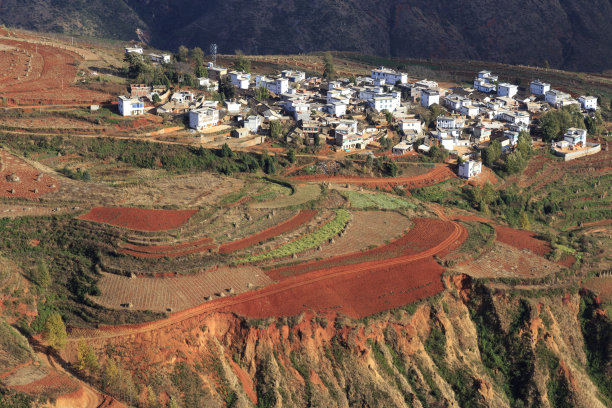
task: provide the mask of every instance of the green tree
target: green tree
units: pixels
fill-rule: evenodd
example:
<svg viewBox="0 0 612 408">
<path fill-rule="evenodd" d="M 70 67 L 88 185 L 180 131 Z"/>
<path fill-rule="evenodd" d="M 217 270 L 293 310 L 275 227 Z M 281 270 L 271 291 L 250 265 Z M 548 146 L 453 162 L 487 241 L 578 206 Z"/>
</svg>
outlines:
<svg viewBox="0 0 612 408">
<path fill-rule="evenodd" d="M 231 79 L 228 74 L 227 76 L 223 77 L 219 83 L 219 94 L 222 95 L 224 99 L 231 99 L 235 97 L 236 95 L 236 90 L 235 86 L 231 83 Z"/>
<path fill-rule="evenodd" d="M 55 312 L 50 314 L 45 323 L 43 334 L 43 338 L 49 345 L 51 347 L 57 351 L 61 351 L 64 347 L 66 343 L 67 337 L 66 327 L 60 314 Z"/>
<path fill-rule="evenodd" d="M 203 63 L 204 57 L 204 53 L 200 47 L 195 47 L 190 51 L 190 55 L 191 59 L 195 62 L 196 66 L 201 66 Z"/>
<path fill-rule="evenodd" d="M 291 148 L 290 148 L 287 153 L 287 158 L 290 163 L 294 163 L 296 160 L 296 154 L 295 149 Z"/>
<path fill-rule="evenodd" d="M 81 371 L 87 373 L 91 376 L 95 376 L 99 372 L 100 366 L 97 357 L 90 345 L 82 341 L 78 343 L 77 350 L 77 368 Z"/>
<path fill-rule="evenodd" d="M 527 165 L 527 161 L 523 155 L 520 151 L 517 150 L 506 156 L 505 166 L 506 170 L 509 174 L 514 174 L 522 172 Z"/>
<path fill-rule="evenodd" d="M 51 283 L 51 278 L 50 274 L 49 269 L 45 262 L 41 259 L 38 263 L 34 272 L 34 276 L 33 277 L 35 282 L 43 288 L 47 288 Z"/>
<path fill-rule="evenodd" d="M 387 110 L 386 109 L 382 111 L 382 112 L 385 116 L 387 122 L 390 126 L 393 123 L 394 119 L 393 114 Z"/>
<path fill-rule="evenodd" d="M 278 120 L 272 120 L 274 121 L 270 121 L 270 134 L 271 138 L 278 140 L 282 137 L 282 125 L 280 121 Z"/>
<path fill-rule="evenodd" d="M 501 157 L 502 150 L 500 140 L 493 140 L 487 148 L 482 151 L 483 159 L 486 165 L 490 167 Z"/>
<path fill-rule="evenodd" d="M 449 151 L 436 145 L 430 147 L 430 149 L 428 153 L 429 157 L 435 162 L 444 162 L 448 156 L 449 155 Z"/>
<path fill-rule="evenodd" d="M 334 63 L 332 54 L 330 52 L 326 52 L 323 58 L 324 62 L 324 66 L 323 77 L 324 78 L 331 81 L 335 79 L 336 75 Z"/>
<path fill-rule="evenodd" d="M 398 173 L 398 167 L 397 163 L 393 160 L 390 160 L 384 163 L 384 170 L 387 175 L 392 177 L 396 177 Z"/>
<path fill-rule="evenodd" d="M 603 123 L 603 119 L 600 111 L 596 111 L 595 113 L 585 116 L 584 121 L 586 128 L 591 135 L 600 135 L 600 128 Z"/>
<path fill-rule="evenodd" d="M 520 131 L 518 139 L 516 149 L 518 151 L 520 151 L 524 158 L 529 158 L 532 153 L 532 141 L 531 137 L 528 132 L 524 131 Z"/>
<path fill-rule="evenodd" d="M 251 68 L 251 62 L 244 54 L 241 50 L 237 50 L 235 53 L 236 57 L 236 59 L 233 65 L 233 68 L 239 71 L 248 72 L 246 73 L 250 72 Z"/>
<path fill-rule="evenodd" d="M 316 147 L 320 146 L 320 136 L 319 134 L 315 134 L 314 137 L 314 146 Z"/>
<path fill-rule="evenodd" d="M 187 62 L 189 58 L 189 49 L 183 45 L 182 45 L 178 47 L 178 51 L 176 55 L 176 59 L 181 62 Z"/>
<path fill-rule="evenodd" d="M 530 229 L 530 223 L 528 214 L 524 211 L 521 211 L 520 216 L 520 221 L 521 229 L 526 229 L 524 230 Z"/>
<path fill-rule="evenodd" d="M 562 136 L 569 127 L 584 127 L 585 123 L 584 118 L 577 105 L 570 105 L 557 110 L 551 110 L 542 116 L 540 123 L 540 128 L 542 131 L 544 141 L 551 141 Z"/>
<path fill-rule="evenodd" d="M 268 99 L 270 95 L 269 91 L 267 87 L 260 87 L 255 90 L 255 97 L 258 101 L 262 101 Z"/>
<path fill-rule="evenodd" d="M 545 69 L 549 69 L 550 68 L 550 64 L 549 64 L 548 60 L 545 59 L 543 62 L 543 66 Z"/>
<path fill-rule="evenodd" d="M 208 78 L 208 71 L 206 67 L 202 65 L 198 65 L 195 70 L 195 73 L 198 78 Z"/>
<path fill-rule="evenodd" d="M 231 149 L 227 143 L 224 143 L 222 147 L 221 152 L 222 157 L 227 158 L 231 158 L 234 156 L 234 152 Z"/>
<path fill-rule="evenodd" d="M 366 167 L 372 168 L 371 167 L 373 166 L 374 162 L 373 156 L 369 154 L 368 155 L 365 162 Z"/>
<path fill-rule="evenodd" d="M 429 108 L 425 118 L 428 127 L 432 127 L 436 124 L 436 119 L 444 113 L 444 109 L 438 104 L 432 104 Z"/>
<path fill-rule="evenodd" d="M 160 96 L 156 93 L 154 93 L 152 97 L 152 101 L 157 104 L 161 102 L 161 100 Z"/>
</svg>

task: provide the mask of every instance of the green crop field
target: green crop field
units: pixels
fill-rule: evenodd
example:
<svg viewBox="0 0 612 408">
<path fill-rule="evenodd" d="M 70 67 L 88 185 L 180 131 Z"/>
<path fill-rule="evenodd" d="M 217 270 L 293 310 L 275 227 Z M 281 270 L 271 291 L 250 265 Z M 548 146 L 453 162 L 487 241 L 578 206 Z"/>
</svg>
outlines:
<svg viewBox="0 0 612 408">
<path fill-rule="evenodd" d="M 341 193 L 350 201 L 352 209 L 379 209 L 390 210 L 407 208 L 414 209 L 417 206 L 401 198 L 381 193 L 362 193 L 351 191 L 346 191 Z"/>
</svg>

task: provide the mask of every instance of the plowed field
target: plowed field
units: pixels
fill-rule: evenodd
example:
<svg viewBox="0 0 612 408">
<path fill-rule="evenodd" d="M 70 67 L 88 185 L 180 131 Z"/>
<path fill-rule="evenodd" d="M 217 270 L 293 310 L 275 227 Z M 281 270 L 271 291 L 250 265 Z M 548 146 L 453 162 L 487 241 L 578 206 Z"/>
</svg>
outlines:
<svg viewBox="0 0 612 408">
<path fill-rule="evenodd" d="M 179 227 L 189 220 L 189 218 L 197 212 L 197 210 L 165 210 L 115 207 L 95 207 L 88 213 L 78 217 L 79 219 L 108 224 L 115 226 L 141 231 L 153 232 L 158 231 L 165 231 Z"/>
<path fill-rule="evenodd" d="M 35 198 L 52 191 L 56 191 L 59 187 L 59 182 L 48 175 L 41 172 L 15 156 L 5 151 L 0 149 L 0 197 L 18 197 Z M 8 181 L 7 178 L 13 174 L 19 178 L 19 181 Z M 14 193 L 10 192 L 14 189 Z"/>
<path fill-rule="evenodd" d="M 302 210 L 297 215 L 286 221 L 255 234 L 249 236 L 242 239 L 222 244 L 219 249 L 219 252 L 225 254 L 244 249 L 261 242 L 293 230 L 306 223 L 312 219 L 318 212 L 314 210 Z"/>
<path fill-rule="evenodd" d="M 497 241 L 501 242 L 520 249 L 526 249 L 538 255 L 543 256 L 549 253 L 552 249 L 548 243 L 536 238 L 533 232 L 523 230 L 519 230 L 504 226 L 496 225 L 495 228 Z"/>
</svg>

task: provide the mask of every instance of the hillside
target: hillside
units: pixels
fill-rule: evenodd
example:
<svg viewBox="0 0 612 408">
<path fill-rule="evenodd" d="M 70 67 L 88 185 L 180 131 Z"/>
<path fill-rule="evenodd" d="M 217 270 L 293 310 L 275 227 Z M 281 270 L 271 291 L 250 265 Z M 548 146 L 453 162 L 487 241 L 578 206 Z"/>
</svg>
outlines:
<svg viewBox="0 0 612 408">
<path fill-rule="evenodd" d="M 517 64 L 542 65 L 546 60 L 552 67 L 581 71 L 602 71 L 612 67 L 612 33 L 607 29 L 612 15 L 612 5 L 606 0 L 584 3 L 577 0 L 558 1 L 548 0 L 527 4 L 518 0 L 489 2 L 440 0 L 434 5 L 424 0 L 386 0 L 375 3 L 362 0 L 301 2 L 297 0 L 284 1 L 279 5 L 263 0 L 248 2 L 239 1 L 154 0 L 70 1 L 31 0 L 23 1 L 8 0 L 0 2 L 0 22 L 10 26 L 127 40 L 137 39 L 136 28 L 148 33 L 152 45 L 159 48 L 176 49 L 179 45 L 198 46 L 206 50 L 211 42 L 217 43 L 221 53 L 231 53 L 238 48 L 248 54 L 301 53 L 322 50 L 343 50 L 383 56 L 488 60 Z"/>
</svg>

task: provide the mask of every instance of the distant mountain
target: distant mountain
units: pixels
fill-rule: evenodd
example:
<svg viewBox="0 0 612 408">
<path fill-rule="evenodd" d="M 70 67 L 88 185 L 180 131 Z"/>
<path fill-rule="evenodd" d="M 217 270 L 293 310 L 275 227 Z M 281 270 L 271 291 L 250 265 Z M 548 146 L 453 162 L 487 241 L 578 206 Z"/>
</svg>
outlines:
<svg viewBox="0 0 612 408">
<path fill-rule="evenodd" d="M 246 53 L 294 53 L 321 50 L 347 50 L 386 56 L 492 60 L 516 64 L 543 65 L 545 60 L 552 66 L 571 70 L 596 71 L 612 69 L 612 0 L 546 0 L 533 1 L 513 0 L 350 0 L 285 0 L 281 2 L 265 0 L 0 0 L 0 22 L 8 25 L 44 31 L 58 31 L 129 40 L 137 38 L 135 29 L 139 28 L 150 34 L 151 44 L 159 48 L 175 49 L 182 44 L 192 47 L 198 45 L 206 51 L 210 43 L 218 43 L 220 52 L 228 54 L 239 48 Z"/>
</svg>

